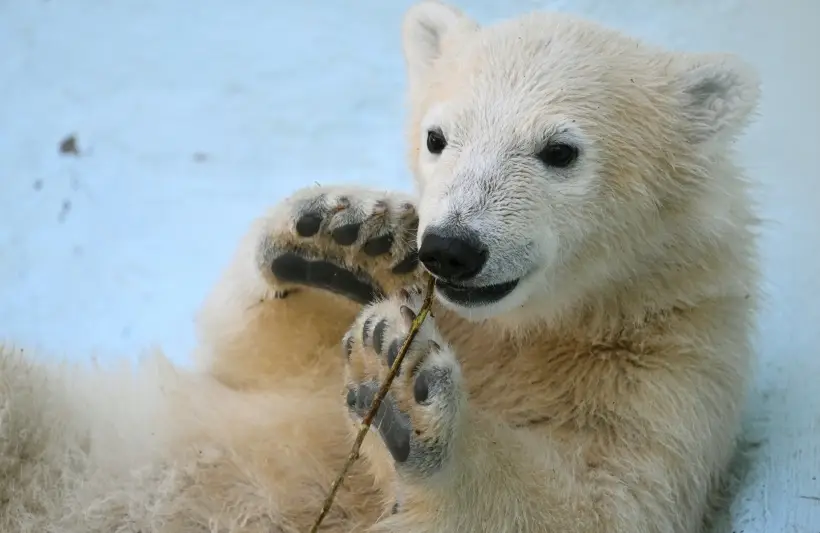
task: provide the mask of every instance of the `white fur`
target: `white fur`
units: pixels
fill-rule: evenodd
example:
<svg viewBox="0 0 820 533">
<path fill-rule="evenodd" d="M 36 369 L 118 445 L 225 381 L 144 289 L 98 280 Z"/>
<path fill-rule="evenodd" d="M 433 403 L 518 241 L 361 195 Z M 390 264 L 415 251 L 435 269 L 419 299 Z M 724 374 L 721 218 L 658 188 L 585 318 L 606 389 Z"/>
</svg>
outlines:
<svg viewBox="0 0 820 533">
<path fill-rule="evenodd" d="M 714 209 L 721 205 L 728 209 L 744 184 L 730 168 L 723 168 L 732 138 L 745 126 L 758 101 L 758 79 L 738 58 L 724 55 L 683 55 L 654 49 L 574 17 L 553 13 L 538 13 L 478 31 L 460 12 L 433 1 L 411 10 L 405 23 L 405 38 L 412 87 L 426 87 L 413 93 L 418 144 L 414 165 L 422 200 L 420 237 L 427 226 L 456 218 L 476 230 L 490 249 L 490 260 L 473 284 L 483 286 L 529 275 L 523 286 L 494 308 L 462 310 L 482 318 L 503 314 L 532 300 L 535 314 L 550 314 L 543 301 L 572 301 L 598 283 L 603 270 L 608 282 L 627 282 L 642 266 L 656 261 L 665 244 L 680 239 L 682 230 L 710 235 L 731 230 Z M 546 168 L 533 155 L 549 140 L 574 143 L 582 151 L 578 161 L 568 169 Z M 712 215 L 701 219 L 661 221 L 659 211 L 662 205 L 679 201 L 684 190 L 688 201 L 705 204 Z M 428 128 L 441 127 L 449 143 L 442 155 L 431 154 L 424 148 Z M 657 155 L 663 153 L 664 164 L 680 167 L 689 183 L 664 183 L 675 178 L 670 168 L 658 168 Z M 635 231 L 642 234 L 641 249 L 632 251 Z M 448 43 L 434 48 L 429 42 Z"/>
<path fill-rule="evenodd" d="M 435 486 L 402 481 L 374 431 L 325 524 L 332 533 L 375 527 L 394 532 L 516 531 L 695 533 L 704 519 L 708 497 L 730 458 L 753 361 L 749 338 L 758 293 L 753 211 L 742 172 L 733 164 L 731 142 L 753 115 L 759 95 L 756 75 L 736 57 L 665 52 L 569 15 L 539 12 L 482 28 L 455 8 L 430 0 L 410 8 L 401 29 L 409 82 L 408 152 L 418 187 L 419 230 L 455 218 L 475 229 L 490 249 L 490 260 L 474 283 L 483 285 L 525 276 L 513 294 L 492 305 L 470 310 L 451 304 L 435 312 L 436 329 L 465 390 L 463 410 L 471 423 L 456 427 L 459 456 Z M 136 368 L 53 365 L 13 346 L 0 346 L 0 531 L 12 533 L 261 533 L 306 531 L 349 449 L 351 429 L 341 392 L 343 365 L 338 344 L 360 307 L 339 297 L 302 289 L 287 298 L 263 262 L 261 242 L 292 242 L 293 206 L 316 191 L 286 200 L 254 224 L 199 315 L 198 370 L 179 370 L 157 352 Z M 566 169 L 547 168 L 533 156 L 550 138 L 575 143 L 582 151 L 577 163 Z M 335 198 L 347 195 L 369 209 L 383 200 L 394 210 L 411 201 L 399 194 L 344 187 L 323 192 Z M 425 152 L 426 129 L 440 126 L 450 143 L 440 157 Z M 400 284 L 384 265 L 368 258 L 363 265 L 388 287 Z M 321 244 L 311 254 L 334 253 L 351 262 L 355 253 Z M 398 497 L 402 513 L 386 515 Z"/>
</svg>

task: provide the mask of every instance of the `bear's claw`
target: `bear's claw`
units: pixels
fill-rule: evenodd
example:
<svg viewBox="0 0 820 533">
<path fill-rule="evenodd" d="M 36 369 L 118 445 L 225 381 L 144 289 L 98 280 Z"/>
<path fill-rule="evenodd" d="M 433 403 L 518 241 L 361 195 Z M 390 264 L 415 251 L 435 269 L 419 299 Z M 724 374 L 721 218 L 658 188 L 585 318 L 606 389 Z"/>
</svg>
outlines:
<svg viewBox="0 0 820 533">
<path fill-rule="evenodd" d="M 420 268 L 415 244 L 418 219 L 413 203 L 401 194 L 341 187 L 312 187 L 301 190 L 281 204 L 267 222 L 259 247 L 259 267 L 278 289 L 283 285 L 299 285 L 317 288 L 340 294 L 360 303 L 367 303 L 383 296 L 384 292 L 399 286 L 413 283 L 413 277 Z"/>
<path fill-rule="evenodd" d="M 295 251 L 288 251 L 277 255 L 271 262 L 271 271 L 278 280 L 293 284 L 304 285 L 326 290 L 336 293 L 363 304 L 372 301 L 381 294 L 380 288 L 363 273 L 342 267 L 332 261 L 312 260 Z"/>
<path fill-rule="evenodd" d="M 371 427 L 377 431 L 401 471 L 428 475 L 440 469 L 450 455 L 452 439 L 459 413 L 460 397 L 460 374 L 458 365 L 450 349 L 442 340 L 433 322 L 433 318 L 429 314 L 410 346 L 394 380 L 375 415 Z M 366 416 L 381 385 L 398 355 L 421 304 L 421 295 L 406 292 L 365 308 L 342 342 L 342 350 L 347 360 L 347 381 L 346 400 L 349 411 L 355 420 L 359 421 Z"/>
<path fill-rule="evenodd" d="M 407 461 L 410 453 L 410 438 L 412 429 L 408 415 L 399 409 L 389 392 L 382 401 L 372 421 L 371 425 L 377 429 L 385 445 L 388 449 L 396 462 L 401 463 Z M 375 381 L 362 383 L 356 388 L 349 389 L 347 395 L 347 406 L 359 418 L 364 418 L 369 410 L 380 387 L 379 383 Z"/>
</svg>

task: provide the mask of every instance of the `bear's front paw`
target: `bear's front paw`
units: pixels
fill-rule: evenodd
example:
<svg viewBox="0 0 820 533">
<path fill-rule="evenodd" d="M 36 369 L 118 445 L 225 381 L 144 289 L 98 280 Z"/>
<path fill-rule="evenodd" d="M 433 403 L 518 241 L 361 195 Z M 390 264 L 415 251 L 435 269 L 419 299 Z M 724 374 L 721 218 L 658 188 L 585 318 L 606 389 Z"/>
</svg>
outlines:
<svg viewBox="0 0 820 533">
<path fill-rule="evenodd" d="M 367 303 L 396 288 L 414 284 L 419 271 L 416 244 L 418 217 L 411 197 L 398 193 L 343 186 L 339 187 L 311 187 L 300 190 L 277 206 L 263 222 L 257 253 L 257 264 L 266 278 L 282 294 L 297 286 L 318 288 L 340 294 L 361 303 Z"/>
<path fill-rule="evenodd" d="M 397 471 L 417 475 L 430 475 L 440 470 L 450 457 L 463 401 L 461 386 L 460 368 L 452 351 L 439 334 L 432 316 L 428 315 L 409 348 L 400 368 L 371 425 L 376 430 L 395 461 Z M 401 291 L 399 295 L 366 307 L 343 339 L 343 350 L 347 358 L 346 376 L 347 386 L 346 399 L 349 412 L 357 423 L 364 418 L 398 354 L 422 303 L 421 294 Z"/>
</svg>

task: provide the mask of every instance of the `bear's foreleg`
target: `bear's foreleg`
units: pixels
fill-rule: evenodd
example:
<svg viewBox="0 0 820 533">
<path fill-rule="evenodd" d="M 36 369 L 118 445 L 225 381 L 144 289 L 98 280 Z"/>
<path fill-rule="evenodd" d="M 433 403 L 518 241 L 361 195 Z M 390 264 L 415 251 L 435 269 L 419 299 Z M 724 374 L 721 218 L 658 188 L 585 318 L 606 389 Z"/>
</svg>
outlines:
<svg viewBox="0 0 820 533">
<path fill-rule="evenodd" d="M 311 373 L 311 383 L 324 386 L 323 376 L 335 380 L 341 370 L 340 358 L 327 358 L 328 349 L 337 347 L 340 339 L 362 306 L 400 287 L 418 283 L 420 270 L 416 250 L 417 215 L 412 197 L 396 192 L 374 190 L 352 186 L 318 187 L 300 189 L 254 222 L 241 242 L 231 263 L 207 299 L 198 319 L 200 341 L 198 354 L 212 373 L 233 386 L 252 386 L 254 382 L 267 382 Z"/>
<path fill-rule="evenodd" d="M 696 448 L 685 458 L 671 454 L 671 440 L 662 446 L 663 437 L 627 433 L 591 435 L 570 426 L 546 430 L 544 426 L 514 427 L 496 415 L 472 409 L 455 354 L 438 330 L 429 314 L 409 349 L 398 374 L 377 413 L 361 448 L 376 476 L 389 479 L 391 503 L 375 531 L 426 533 L 485 532 L 606 533 L 695 532 L 700 519 L 702 495 L 707 492 L 709 475 Z M 365 308 L 342 341 L 342 349 L 346 356 L 345 397 L 353 433 L 357 432 L 422 303 L 421 293 L 401 293 Z"/>
</svg>

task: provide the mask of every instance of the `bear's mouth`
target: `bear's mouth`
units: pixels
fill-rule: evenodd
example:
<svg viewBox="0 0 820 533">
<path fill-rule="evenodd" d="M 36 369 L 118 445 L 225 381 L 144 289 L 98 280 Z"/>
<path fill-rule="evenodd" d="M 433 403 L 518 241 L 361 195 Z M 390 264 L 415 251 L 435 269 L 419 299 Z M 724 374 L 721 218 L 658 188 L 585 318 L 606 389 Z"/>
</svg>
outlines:
<svg viewBox="0 0 820 533">
<path fill-rule="evenodd" d="M 496 303 L 511 293 L 517 286 L 521 278 L 502 283 L 478 287 L 466 287 L 455 285 L 439 279 L 436 283 L 436 290 L 450 302 L 467 307 L 476 307 Z"/>
</svg>

